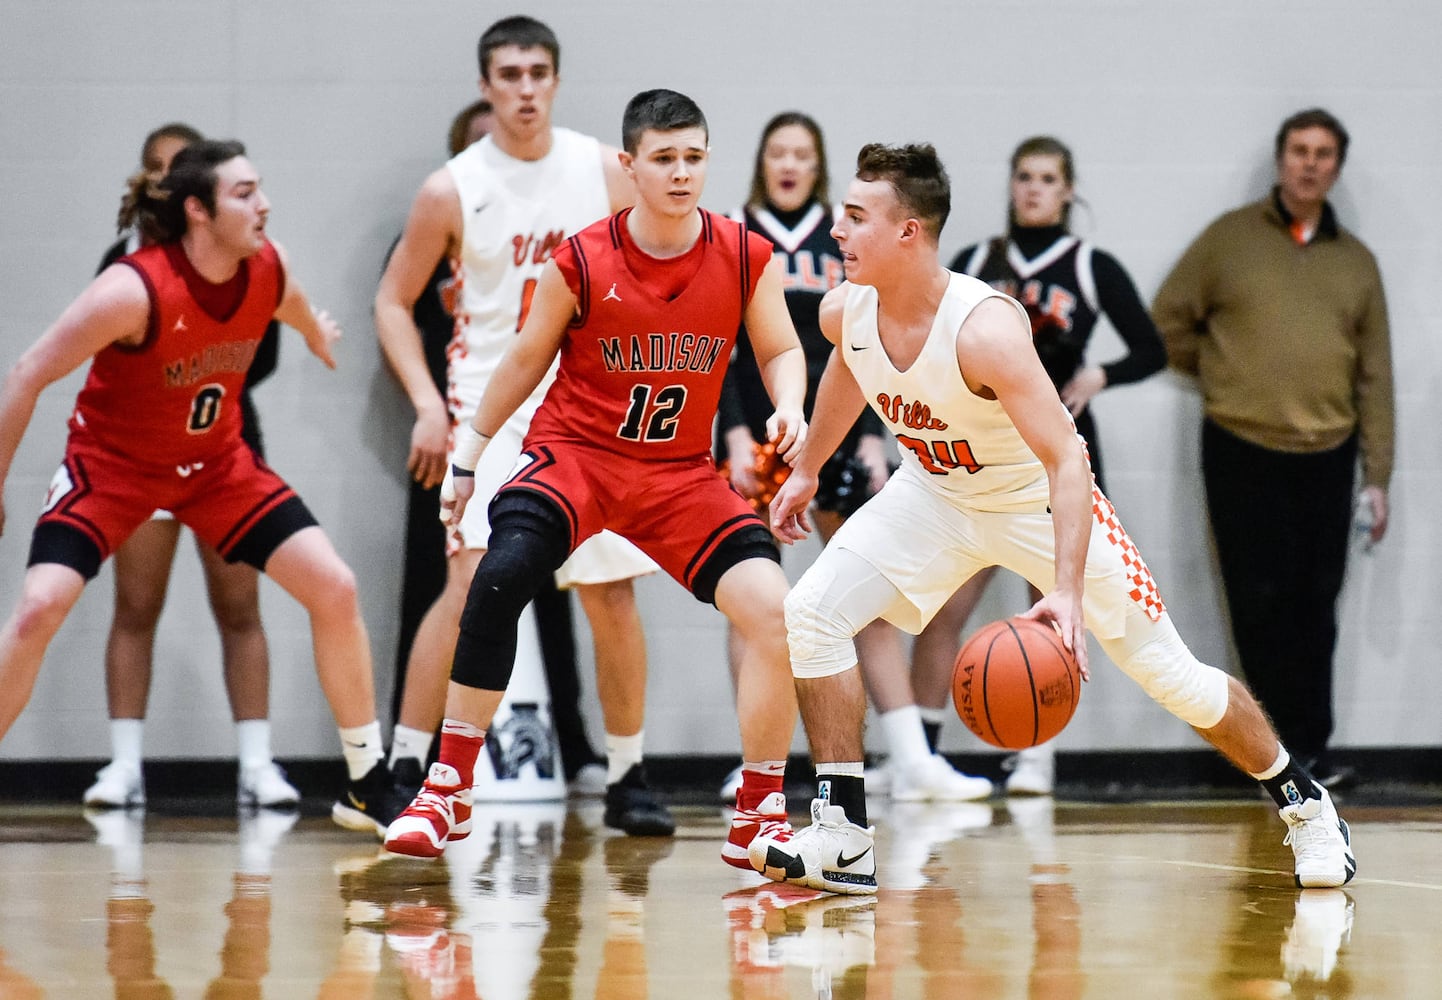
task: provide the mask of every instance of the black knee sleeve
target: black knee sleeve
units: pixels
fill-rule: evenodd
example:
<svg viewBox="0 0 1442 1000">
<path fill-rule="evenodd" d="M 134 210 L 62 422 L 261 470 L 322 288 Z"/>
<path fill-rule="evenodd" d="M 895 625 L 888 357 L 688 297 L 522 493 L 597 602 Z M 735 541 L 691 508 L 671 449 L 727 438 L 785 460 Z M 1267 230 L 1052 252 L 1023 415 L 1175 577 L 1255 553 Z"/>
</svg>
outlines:
<svg viewBox="0 0 1442 1000">
<path fill-rule="evenodd" d="M 450 678 L 463 686 L 493 691 L 505 691 L 512 673 L 516 653 L 518 620 L 522 611 L 569 554 L 569 531 L 560 515 L 533 508 L 492 508 L 490 546 L 479 564 L 468 593 Z"/>
</svg>

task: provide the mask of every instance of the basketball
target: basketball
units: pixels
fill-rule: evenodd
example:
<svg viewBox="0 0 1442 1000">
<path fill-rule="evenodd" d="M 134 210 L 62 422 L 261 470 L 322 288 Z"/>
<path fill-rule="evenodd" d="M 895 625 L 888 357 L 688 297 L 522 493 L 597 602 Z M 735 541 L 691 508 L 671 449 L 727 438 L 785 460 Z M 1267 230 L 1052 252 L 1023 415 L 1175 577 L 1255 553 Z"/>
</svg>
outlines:
<svg viewBox="0 0 1442 1000">
<path fill-rule="evenodd" d="M 1081 673 L 1073 655 L 1066 649 L 1059 634 L 1050 624 L 1015 617 L 990 623 L 973 634 L 958 653 L 953 676 L 954 707 L 964 724 L 984 742 L 1006 749 L 1025 749 L 1051 740 L 1066 726 L 1080 701 Z"/>
</svg>

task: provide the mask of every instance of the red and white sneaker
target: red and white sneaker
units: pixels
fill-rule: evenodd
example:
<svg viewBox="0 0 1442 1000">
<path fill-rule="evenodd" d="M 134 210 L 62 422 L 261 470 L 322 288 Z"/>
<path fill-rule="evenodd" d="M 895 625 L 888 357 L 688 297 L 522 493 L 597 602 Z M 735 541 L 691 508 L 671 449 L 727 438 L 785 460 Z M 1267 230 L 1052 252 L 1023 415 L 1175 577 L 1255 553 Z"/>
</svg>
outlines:
<svg viewBox="0 0 1442 1000">
<path fill-rule="evenodd" d="M 387 828 L 384 845 L 386 850 L 392 853 L 422 858 L 436 858 L 443 853 L 448 842 L 465 839 L 471 832 L 472 788 L 461 786 L 459 773 L 451 766 L 437 762 L 432 765 L 426 781 L 413 801 Z"/>
<path fill-rule="evenodd" d="M 766 836 L 778 842 L 787 841 L 793 832 L 787 816 L 787 804 L 783 791 L 770 792 L 754 809 L 744 809 L 737 806 L 733 815 L 727 841 L 723 846 L 722 857 L 727 864 L 746 871 L 756 871 L 750 859 L 749 849 L 752 842 L 759 836 Z"/>
</svg>

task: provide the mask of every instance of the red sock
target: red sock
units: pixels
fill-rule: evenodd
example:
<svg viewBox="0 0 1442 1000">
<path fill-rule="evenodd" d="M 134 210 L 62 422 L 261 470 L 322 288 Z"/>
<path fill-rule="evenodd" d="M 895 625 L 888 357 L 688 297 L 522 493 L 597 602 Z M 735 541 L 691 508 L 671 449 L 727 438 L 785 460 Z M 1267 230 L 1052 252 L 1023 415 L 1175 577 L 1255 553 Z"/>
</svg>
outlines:
<svg viewBox="0 0 1442 1000">
<path fill-rule="evenodd" d="M 442 724 L 438 761 L 457 770 L 461 788 L 470 788 L 474 783 L 474 771 L 476 762 L 484 741 L 484 732 L 468 723 L 447 719 Z"/>
<path fill-rule="evenodd" d="M 747 769 L 742 769 L 742 785 L 738 793 L 738 808 L 755 810 L 770 793 L 783 791 L 784 776 L 780 774 L 767 774 Z"/>
</svg>

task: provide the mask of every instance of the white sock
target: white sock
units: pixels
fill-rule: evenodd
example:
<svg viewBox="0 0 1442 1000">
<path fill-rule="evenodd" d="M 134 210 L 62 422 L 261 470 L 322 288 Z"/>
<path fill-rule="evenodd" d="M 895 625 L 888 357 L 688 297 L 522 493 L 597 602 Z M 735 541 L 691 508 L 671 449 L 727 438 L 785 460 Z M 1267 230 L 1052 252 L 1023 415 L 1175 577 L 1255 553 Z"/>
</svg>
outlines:
<svg viewBox="0 0 1442 1000">
<path fill-rule="evenodd" d="M 1278 746 L 1278 755 L 1271 766 L 1262 772 L 1250 774 L 1253 778 L 1259 781 L 1265 781 L 1278 775 L 1287 767 L 1291 760 L 1290 754 L 1279 741 Z"/>
<path fill-rule="evenodd" d="M 264 766 L 272 761 L 272 754 L 270 742 L 271 731 L 268 719 L 240 720 L 236 725 L 239 764 L 241 768 Z"/>
<path fill-rule="evenodd" d="M 742 770 L 755 772 L 764 775 L 776 777 L 780 776 L 784 777 L 787 760 L 769 760 L 767 761 L 743 761 Z"/>
<path fill-rule="evenodd" d="M 433 734 L 397 723 L 392 732 L 392 746 L 389 761 L 392 768 L 399 758 L 413 758 L 424 764 L 429 754 L 433 740 Z"/>
<path fill-rule="evenodd" d="M 618 783 L 633 766 L 642 762 L 644 729 L 631 736 L 617 736 L 610 733 L 606 733 L 604 742 L 607 758 L 607 784 Z"/>
<path fill-rule="evenodd" d="M 376 764 L 384 759 L 384 753 L 380 727 L 377 719 L 358 727 L 339 727 L 339 732 L 350 781 L 357 781 L 364 777 Z"/>
<path fill-rule="evenodd" d="M 948 717 L 951 713 L 949 708 L 945 706 L 937 708 L 922 706 L 917 706 L 920 719 L 924 722 L 939 725 L 943 725 Z"/>
<path fill-rule="evenodd" d="M 142 748 L 144 719 L 110 719 L 110 729 L 113 761 L 133 764 L 139 768 L 142 760 Z"/>
<path fill-rule="evenodd" d="M 902 764 L 931 756 L 930 747 L 926 740 L 920 713 L 917 706 L 913 704 L 888 711 L 880 715 L 879 720 L 886 739 L 892 762 Z"/>
</svg>

